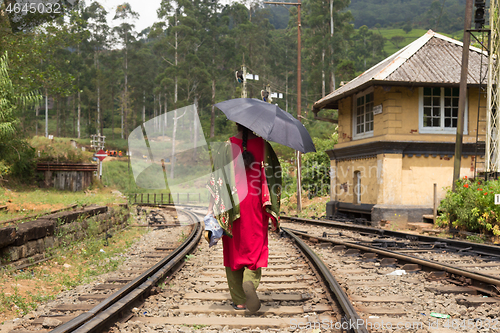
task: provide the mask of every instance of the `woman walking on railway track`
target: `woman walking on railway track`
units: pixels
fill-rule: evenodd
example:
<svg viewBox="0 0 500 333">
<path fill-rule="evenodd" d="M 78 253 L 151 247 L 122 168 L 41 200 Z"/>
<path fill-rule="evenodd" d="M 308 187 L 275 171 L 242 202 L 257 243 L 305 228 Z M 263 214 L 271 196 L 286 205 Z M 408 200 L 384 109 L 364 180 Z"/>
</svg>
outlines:
<svg viewBox="0 0 500 333">
<path fill-rule="evenodd" d="M 270 144 L 238 123 L 238 134 L 230 138 L 214 155 L 214 172 L 207 186 L 212 195 L 207 216 L 213 214 L 224 231 L 223 242 L 223 250 L 224 264 L 231 297 L 233 302 L 232 306 L 237 310 L 247 309 L 252 312 L 260 310 L 260 301 L 257 296 L 256 291 L 262 275 L 262 267 L 268 267 L 268 235 L 269 219 L 272 219 L 272 231 L 279 231 L 279 213 L 281 189 L 281 169 L 277 157 Z M 241 152 L 244 166 L 238 165 L 238 157 Z"/>
</svg>

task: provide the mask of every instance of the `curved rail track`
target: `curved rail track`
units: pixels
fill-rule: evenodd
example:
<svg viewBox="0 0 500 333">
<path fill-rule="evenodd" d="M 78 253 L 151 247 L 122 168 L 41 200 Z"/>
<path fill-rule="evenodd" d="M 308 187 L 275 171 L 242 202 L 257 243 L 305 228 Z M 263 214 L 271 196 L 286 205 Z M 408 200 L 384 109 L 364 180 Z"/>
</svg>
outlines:
<svg viewBox="0 0 500 333">
<path fill-rule="evenodd" d="M 420 239 L 383 235 L 383 239 L 374 239 L 381 231 L 348 234 L 347 230 L 335 233 L 331 227 L 285 223 L 280 234 L 269 234 L 269 266 L 265 269 L 258 291 L 263 307 L 255 314 L 231 308 L 223 264 L 221 243 L 210 249 L 201 237 L 202 229 L 198 216 L 204 211 L 196 212 L 197 207 L 189 207 L 169 215 L 150 211 L 148 222 L 157 229 L 163 229 L 162 223 L 171 227 L 176 214 L 183 215 L 185 222 L 193 224 L 188 238 L 177 248 L 156 246 L 155 250 L 142 258 L 161 259 L 153 265 L 145 262 L 140 267 L 145 271 L 140 276 L 116 279 L 107 282 L 122 284 L 100 287 L 119 289 L 110 295 L 82 295 L 78 300 L 99 300 L 99 305 L 75 304 L 61 305 L 43 319 L 37 318 L 32 322 L 61 318 L 61 311 L 85 311 L 56 328 L 51 332 L 212 332 L 223 330 L 272 332 L 311 329 L 335 332 L 483 332 L 500 330 L 497 316 L 500 311 L 498 294 L 500 278 L 493 275 L 459 268 L 455 264 L 444 264 L 431 257 L 425 258 L 416 255 L 440 255 L 449 261 L 453 256 L 472 261 L 472 257 L 484 262 L 486 247 L 480 249 L 481 253 L 469 252 L 469 248 L 457 243 L 448 246 Z M 451 318 L 431 318 L 432 311 L 451 314 Z M 487 260 L 498 259 L 492 251 Z M 407 274 L 403 275 L 393 274 L 402 271 Z M 412 251 L 410 256 L 404 251 Z"/>
</svg>

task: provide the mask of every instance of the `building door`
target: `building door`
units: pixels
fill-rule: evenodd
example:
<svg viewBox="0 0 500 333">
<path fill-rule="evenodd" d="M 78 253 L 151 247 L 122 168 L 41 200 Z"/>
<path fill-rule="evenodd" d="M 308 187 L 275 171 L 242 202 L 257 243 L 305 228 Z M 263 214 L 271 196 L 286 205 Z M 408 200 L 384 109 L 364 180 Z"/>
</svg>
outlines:
<svg viewBox="0 0 500 333">
<path fill-rule="evenodd" d="M 354 184 L 353 191 L 354 191 L 353 195 L 354 199 L 354 204 L 360 204 L 361 202 L 361 175 L 360 171 L 356 171 L 354 174 Z"/>
</svg>

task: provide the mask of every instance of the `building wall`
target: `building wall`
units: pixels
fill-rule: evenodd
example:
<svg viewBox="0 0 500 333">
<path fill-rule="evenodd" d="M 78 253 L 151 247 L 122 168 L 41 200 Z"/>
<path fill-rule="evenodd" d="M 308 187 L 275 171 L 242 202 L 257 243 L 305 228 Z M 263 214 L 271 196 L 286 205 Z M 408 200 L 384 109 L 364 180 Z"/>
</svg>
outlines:
<svg viewBox="0 0 500 333">
<path fill-rule="evenodd" d="M 360 172 L 362 189 L 361 192 L 361 203 L 373 204 L 377 203 L 378 190 L 378 186 L 380 178 L 379 172 L 377 166 L 377 157 L 370 157 L 372 158 L 367 158 L 339 161 L 336 164 L 334 160 L 330 162 L 334 173 L 332 185 L 332 189 L 334 189 L 332 200 L 344 202 L 354 203 L 354 179 L 356 170 Z"/>
<path fill-rule="evenodd" d="M 361 139 L 353 139 L 353 125 L 352 110 L 354 97 L 350 96 L 339 101 L 339 119 L 338 128 L 339 138 L 336 148 L 342 148 L 359 144 L 377 141 L 404 141 L 455 142 L 455 134 L 425 134 L 419 133 L 419 88 L 397 87 L 374 87 L 374 106 L 382 104 L 383 112 L 374 116 L 374 132 L 372 137 Z M 472 143 L 476 142 L 476 134 L 479 90 L 476 88 L 468 88 L 468 111 L 467 124 L 468 130 L 463 139 L 463 143 Z M 484 136 L 479 141 L 484 141 L 484 137 L 486 130 L 486 122 L 480 122 L 479 130 L 479 134 Z M 483 96 L 480 104 L 484 107 L 486 106 L 486 98 Z M 481 108 L 482 119 L 486 120 L 485 109 Z"/>
<path fill-rule="evenodd" d="M 339 101 L 338 118 L 338 144 L 345 143 L 352 141 L 352 97 L 348 97 Z"/>
<path fill-rule="evenodd" d="M 444 198 L 447 188 L 451 187 L 453 174 L 453 156 L 411 156 L 399 154 L 378 154 L 374 153 L 369 157 L 331 161 L 331 166 L 335 174 L 331 183 L 331 199 L 340 202 L 354 203 L 354 171 L 360 171 L 362 188 L 361 204 L 406 205 L 419 205 L 432 206 L 433 194 L 433 184 L 436 183 L 438 199 Z M 374 130 L 373 137 L 352 140 L 353 128 L 352 107 L 355 96 L 346 97 L 339 102 L 339 142 L 333 150 L 351 147 L 355 151 L 357 145 L 379 141 L 402 142 L 432 142 L 453 143 L 457 140 L 455 134 L 419 134 L 419 89 L 404 87 L 374 87 L 374 106 L 382 104 L 383 112 L 374 116 Z M 477 118 L 479 102 L 479 89 L 469 87 L 467 104 L 468 112 L 466 120 L 468 129 L 463 138 L 463 143 L 476 143 Z M 460 176 L 474 177 L 474 157 L 462 157 Z M 479 123 L 480 142 L 485 140 L 486 126 L 485 108 L 481 108 L 481 119 L 485 121 Z M 483 171 L 483 163 L 478 163 L 478 172 Z M 486 98 L 480 101 L 481 106 L 486 106 Z M 481 157 L 480 162 L 485 160 Z"/>
<path fill-rule="evenodd" d="M 355 190 L 355 172 L 359 170 L 361 178 L 361 204 L 402 205 L 415 205 L 433 207 L 433 184 L 437 183 L 437 197 L 439 201 L 445 197 L 447 190 L 451 188 L 453 175 L 453 158 L 444 157 L 404 156 L 400 154 L 379 154 L 375 157 L 339 161 L 331 160 L 331 166 L 333 171 L 331 200 L 348 203 L 354 203 Z M 470 157 L 462 158 L 461 169 L 461 176 L 473 177 L 473 172 L 471 165 L 475 161 Z"/>
<path fill-rule="evenodd" d="M 454 158 L 442 157 L 423 157 L 411 157 L 405 156 L 403 159 L 401 184 L 404 189 L 402 192 L 402 202 L 406 205 L 424 205 L 432 207 L 433 203 L 433 184 L 437 183 L 437 196 L 438 200 L 444 199 L 447 191 L 452 186 L 454 163 Z M 473 177 L 474 174 L 472 166 L 474 162 L 472 157 L 462 158 L 460 174 L 462 176 Z"/>
</svg>

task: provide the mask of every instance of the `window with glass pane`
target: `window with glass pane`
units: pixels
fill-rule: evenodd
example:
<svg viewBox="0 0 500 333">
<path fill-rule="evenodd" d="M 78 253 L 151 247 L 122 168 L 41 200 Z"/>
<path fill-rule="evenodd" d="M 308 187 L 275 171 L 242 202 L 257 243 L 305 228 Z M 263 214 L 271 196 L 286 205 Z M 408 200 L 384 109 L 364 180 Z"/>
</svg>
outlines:
<svg viewBox="0 0 500 333">
<path fill-rule="evenodd" d="M 441 127 L 441 88 L 433 88 L 426 87 L 424 89 L 423 104 L 424 115 L 423 127 Z"/>
<path fill-rule="evenodd" d="M 457 128 L 458 112 L 459 88 L 448 87 L 444 88 L 440 87 L 425 87 L 423 90 L 423 127 L 444 129 L 449 128 Z"/>
<path fill-rule="evenodd" d="M 457 126 L 458 113 L 459 93 L 459 88 L 444 88 L 444 127 L 456 128 Z"/>
<path fill-rule="evenodd" d="M 356 108 L 356 134 L 359 134 L 368 132 L 373 131 L 373 92 L 366 95 L 358 98 L 357 97 Z"/>
</svg>

